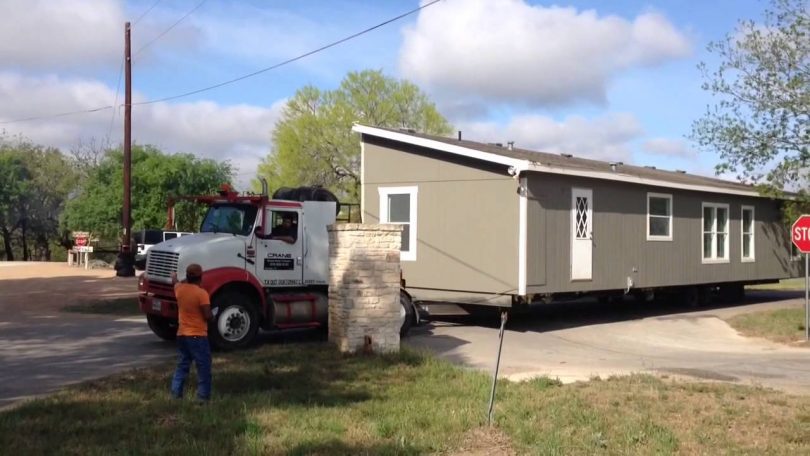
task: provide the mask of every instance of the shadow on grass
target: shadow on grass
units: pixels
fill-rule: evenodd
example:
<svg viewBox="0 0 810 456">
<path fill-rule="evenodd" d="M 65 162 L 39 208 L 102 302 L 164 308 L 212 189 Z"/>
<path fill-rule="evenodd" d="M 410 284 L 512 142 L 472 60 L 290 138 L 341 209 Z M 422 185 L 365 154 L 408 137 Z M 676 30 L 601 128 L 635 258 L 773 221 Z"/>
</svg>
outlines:
<svg viewBox="0 0 810 456">
<path fill-rule="evenodd" d="M 347 356 L 324 344 L 306 344 L 299 346 L 269 345 L 241 352 L 218 354 L 214 357 L 214 396 L 210 404 L 198 405 L 193 401 L 196 383 L 194 373 L 188 380 L 185 400 L 169 399 L 168 387 L 173 365 L 136 370 L 81 384 L 46 398 L 26 403 L 15 409 L 0 413 L 0 448 L 9 454 L 201 454 L 279 454 L 419 454 L 428 449 L 378 436 L 357 442 L 347 442 L 341 429 L 353 424 L 342 414 L 372 400 L 371 408 L 397 407 L 399 400 L 388 396 L 392 385 L 408 386 L 424 362 L 422 355 L 411 352 L 379 356 Z M 316 423 L 341 418 L 337 430 L 323 429 Z M 262 439 L 276 435 L 287 444 L 282 447 Z M 363 411 L 359 416 L 374 415 Z"/>
</svg>

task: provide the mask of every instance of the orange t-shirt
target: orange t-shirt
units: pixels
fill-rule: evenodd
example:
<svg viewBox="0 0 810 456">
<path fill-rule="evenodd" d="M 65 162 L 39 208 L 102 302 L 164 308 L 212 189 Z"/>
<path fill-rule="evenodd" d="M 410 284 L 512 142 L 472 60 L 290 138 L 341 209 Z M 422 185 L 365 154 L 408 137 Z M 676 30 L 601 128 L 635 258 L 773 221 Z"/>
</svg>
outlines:
<svg viewBox="0 0 810 456">
<path fill-rule="evenodd" d="M 194 284 L 182 283 L 175 284 L 175 295 L 177 299 L 178 307 L 179 328 L 177 332 L 178 336 L 207 336 L 207 321 L 200 306 L 210 306 L 210 301 L 208 293 L 202 288 Z"/>
</svg>

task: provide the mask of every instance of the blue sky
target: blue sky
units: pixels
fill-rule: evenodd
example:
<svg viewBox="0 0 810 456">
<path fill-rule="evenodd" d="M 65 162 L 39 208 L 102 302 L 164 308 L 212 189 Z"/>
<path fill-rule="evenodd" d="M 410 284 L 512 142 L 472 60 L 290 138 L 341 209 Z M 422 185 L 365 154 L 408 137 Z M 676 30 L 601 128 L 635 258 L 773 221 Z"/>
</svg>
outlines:
<svg viewBox="0 0 810 456">
<path fill-rule="evenodd" d="M 206 157 L 231 160 L 238 169 L 237 181 L 244 185 L 253 177 L 258 161 L 271 151 L 270 136 L 285 100 L 307 83 L 326 90 L 335 88 L 348 71 L 375 69 L 417 83 L 465 137 L 491 143 L 514 140 L 519 147 L 711 174 L 718 157 L 698 150 L 684 137 L 712 100 L 702 89 L 697 63 L 715 59 L 705 51 L 707 43 L 733 31 L 739 19 L 758 19 L 768 4 L 763 1 L 586 1 L 550 2 L 519 0 L 445 0 L 419 13 L 321 53 L 233 85 L 176 100 L 134 107 L 133 137 L 137 142 L 155 144 L 170 152 L 190 152 Z M 37 142 L 67 149 L 92 139 L 120 142 L 122 133 L 120 110 L 13 123 L 3 123 L 14 119 L 114 105 L 121 61 L 124 21 L 133 21 L 156 4 L 133 28 L 134 101 L 152 100 L 215 84 L 278 63 L 418 7 L 417 0 L 371 1 L 240 1 L 208 0 L 160 39 L 154 39 L 199 4 L 201 0 L 32 0 L 0 0 L 4 12 L 0 17 L 0 126 L 8 134 L 22 134 Z"/>
</svg>

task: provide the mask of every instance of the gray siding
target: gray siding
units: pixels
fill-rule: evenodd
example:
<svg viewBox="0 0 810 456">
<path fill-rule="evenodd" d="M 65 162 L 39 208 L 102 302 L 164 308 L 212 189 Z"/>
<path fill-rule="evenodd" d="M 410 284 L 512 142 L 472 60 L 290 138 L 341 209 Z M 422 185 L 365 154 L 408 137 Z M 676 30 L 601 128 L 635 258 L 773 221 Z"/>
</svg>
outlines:
<svg viewBox="0 0 810 456">
<path fill-rule="evenodd" d="M 417 261 L 402 261 L 402 269 L 408 287 L 419 299 L 432 299 L 448 295 L 438 290 L 483 293 L 516 293 L 518 273 L 518 210 L 517 181 L 508 175 L 505 167 L 462 158 L 448 158 L 445 153 L 436 159 L 433 151 L 365 136 L 363 168 L 365 178 L 362 197 L 364 205 L 363 223 L 378 223 L 380 205 L 378 189 L 382 187 L 403 186 L 418 186 L 417 221 Z"/>
<path fill-rule="evenodd" d="M 567 176 L 544 174 L 529 174 L 528 186 L 527 293 L 621 289 L 626 286 L 627 278 L 631 276 L 635 287 L 649 287 L 783 278 L 798 274 L 798 263 L 790 260 L 788 232 L 782 225 L 778 202 L 768 199 L 686 191 Z M 571 243 L 571 187 L 589 188 L 593 190 L 593 279 L 589 281 L 570 281 Z M 730 261 L 726 263 L 702 264 L 702 202 L 728 204 L 730 213 L 729 240 Z M 673 241 L 647 241 L 647 192 L 672 194 L 673 200 Z M 755 261 L 750 263 L 741 261 L 741 205 L 755 206 Z"/>
</svg>

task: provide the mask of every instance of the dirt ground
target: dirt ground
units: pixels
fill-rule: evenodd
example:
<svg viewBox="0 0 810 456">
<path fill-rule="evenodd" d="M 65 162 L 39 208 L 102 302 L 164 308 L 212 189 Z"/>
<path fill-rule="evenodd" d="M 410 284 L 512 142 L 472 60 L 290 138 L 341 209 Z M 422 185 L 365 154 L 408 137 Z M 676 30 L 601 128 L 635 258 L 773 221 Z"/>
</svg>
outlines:
<svg viewBox="0 0 810 456">
<path fill-rule="evenodd" d="M 103 299 L 117 298 L 137 295 L 137 277 L 121 278 L 115 276 L 115 271 L 111 269 L 95 269 L 87 270 L 77 267 L 70 267 L 65 263 L 26 262 L 0 262 L 0 321 L 10 321 L 21 318 L 52 314 L 67 305 Z"/>
</svg>

